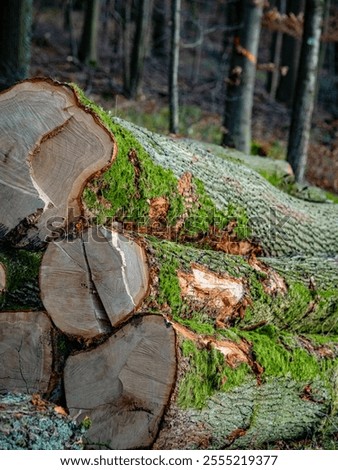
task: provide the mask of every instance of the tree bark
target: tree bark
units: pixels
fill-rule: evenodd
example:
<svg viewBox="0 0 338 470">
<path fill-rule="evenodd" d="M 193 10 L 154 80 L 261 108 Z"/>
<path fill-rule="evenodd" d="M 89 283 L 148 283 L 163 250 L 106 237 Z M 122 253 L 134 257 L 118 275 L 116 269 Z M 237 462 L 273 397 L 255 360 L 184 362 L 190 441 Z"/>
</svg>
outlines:
<svg viewBox="0 0 338 470">
<path fill-rule="evenodd" d="M 136 29 L 132 49 L 130 67 L 130 81 L 127 92 L 130 98 L 135 98 L 139 93 L 143 74 L 144 62 L 148 46 L 147 41 L 147 32 L 148 32 L 150 23 L 152 6 L 152 0 L 140 0 L 139 3 L 137 15 Z"/>
<path fill-rule="evenodd" d="M 84 421 L 89 426 L 84 435 L 86 448 L 221 449 L 251 449 L 287 445 L 301 447 L 304 438 L 308 446 L 329 445 L 338 425 L 337 409 L 338 241 L 337 205 L 306 202 L 281 193 L 230 151 L 207 147 L 196 142 L 160 136 L 111 116 L 85 98 L 80 91 L 48 82 L 50 115 L 46 115 L 40 125 L 42 136 L 55 125 L 55 120 L 70 100 L 73 125 L 84 120 L 83 111 L 91 120 L 91 141 L 102 134 L 103 126 L 107 126 L 108 148 L 104 154 L 111 155 L 117 143 L 119 151 L 111 166 L 88 182 L 82 198 L 82 222 L 74 233 L 67 220 L 62 237 L 37 246 L 39 253 L 21 249 L 3 231 L 0 247 L 0 262 L 7 276 L 5 289 L 0 295 L 0 352 L 2 359 L 2 391 L 11 391 L 15 380 L 25 392 L 37 391 L 54 403 L 62 404 L 79 426 Z M 1 117 L 10 109 L 19 115 L 34 103 L 43 103 L 47 83 L 43 80 L 19 84 L 0 98 Z M 59 143 L 52 147 L 53 165 L 74 166 L 71 150 L 65 158 Z M 29 125 L 14 143 L 29 155 L 32 148 L 24 143 L 37 127 L 36 119 L 29 119 Z M 41 301 L 42 306 L 30 305 L 20 293 L 25 289 Z M 58 136 L 68 143 L 69 133 L 60 131 Z M 22 160 L 12 160 L 15 168 L 22 167 Z M 44 328 L 36 327 L 39 317 L 44 319 Z M 10 208 L 13 215 L 21 206 L 16 203 Z M 31 183 L 31 174 L 26 172 L 26 185 Z M 45 153 L 40 157 L 48 162 L 50 155 Z M 1 185 L 0 191 L 1 197 L 8 185 Z M 0 407 L 0 420 L 6 411 Z M 83 140 L 89 134 L 85 126 Z"/>
<path fill-rule="evenodd" d="M 281 66 L 288 68 L 287 74 L 280 76 L 276 97 L 278 101 L 283 102 L 290 106 L 292 103 L 297 76 L 301 46 L 301 40 L 284 33 L 283 38 L 281 56 Z M 287 5 L 287 14 L 293 14 L 297 16 L 300 13 L 304 11 L 304 0 L 288 0 Z"/>
<path fill-rule="evenodd" d="M 282 32 L 278 31 L 273 33 L 270 56 L 271 63 L 274 63 L 274 68 L 272 72 L 268 72 L 267 79 L 267 83 L 266 87 L 269 94 L 272 99 L 276 98 L 278 84 L 280 72 L 281 60 L 281 56 L 283 36 Z M 280 0 L 278 3 L 278 9 L 281 14 L 285 14 L 287 0 Z"/>
<path fill-rule="evenodd" d="M 77 42 L 75 36 L 74 26 L 72 17 L 73 7 L 73 0 L 68 0 L 64 3 L 63 7 L 64 11 L 64 18 L 63 25 L 64 31 L 68 33 L 69 35 L 69 39 L 70 51 L 74 59 L 78 57 L 78 47 Z"/>
<path fill-rule="evenodd" d="M 124 89 L 127 94 L 130 86 L 131 80 L 131 56 L 130 52 L 131 46 L 131 14 L 132 4 L 131 0 L 126 0 L 123 4 L 122 16 L 123 46 L 123 79 Z"/>
<path fill-rule="evenodd" d="M 97 45 L 98 29 L 99 20 L 101 4 L 101 0 L 87 0 L 85 16 L 81 40 L 81 43 L 79 49 L 79 59 L 86 64 L 95 66 L 98 62 L 98 49 Z"/>
<path fill-rule="evenodd" d="M 256 70 L 257 54 L 260 34 L 262 11 L 263 13 L 263 2 L 246 1 L 244 2 L 239 2 L 238 8 L 240 9 L 241 26 L 238 35 L 235 35 L 233 48 L 232 59 L 226 93 L 226 98 L 224 120 L 224 124 L 223 145 L 235 148 L 249 155 L 251 146 L 251 120 L 253 100 L 253 94 Z"/>
<path fill-rule="evenodd" d="M 161 0 L 155 0 L 154 5 L 152 17 L 152 53 L 157 57 L 161 58 L 165 58 L 168 56 L 169 22 L 169 6 L 168 2 L 164 2 Z"/>
<path fill-rule="evenodd" d="M 7 88 L 28 76 L 30 61 L 30 40 L 32 20 L 32 0 L 26 0 L 22 1 L 14 0 L 6 0 L 1 2 L 0 7 L 0 90 Z"/>
<path fill-rule="evenodd" d="M 324 4 L 323 0 L 314 0 L 307 2 L 305 11 L 304 26 L 301 54 L 293 104 L 292 115 L 288 144 L 287 159 L 291 165 L 295 174 L 296 180 L 302 182 L 305 175 L 308 148 L 310 136 L 311 124 L 315 96 L 320 44 L 320 40 L 323 16 L 323 11 Z"/>
<path fill-rule="evenodd" d="M 170 59 L 169 82 L 169 94 L 170 104 L 169 108 L 170 112 L 169 123 L 169 131 L 174 134 L 178 134 L 179 122 L 179 107 L 178 100 L 179 96 L 178 87 L 178 73 L 179 61 L 180 39 L 180 18 L 181 0 L 173 0 L 172 5 L 171 14 L 172 18 L 171 23 L 171 46 Z"/>
</svg>

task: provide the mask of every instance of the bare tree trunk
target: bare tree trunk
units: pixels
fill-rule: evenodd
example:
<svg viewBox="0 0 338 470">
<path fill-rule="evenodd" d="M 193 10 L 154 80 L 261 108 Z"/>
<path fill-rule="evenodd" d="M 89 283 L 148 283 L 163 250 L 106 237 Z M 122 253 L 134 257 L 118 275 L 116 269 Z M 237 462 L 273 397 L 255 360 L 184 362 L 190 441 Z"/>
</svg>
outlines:
<svg viewBox="0 0 338 470">
<path fill-rule="evenodd" d="M 168 36 L 169 14 L 169 2 L 163 2 L 163 0 L 155 0 L 154 5 L 152 17 L 152 51 L 155 56 L 162 58 L 167 57 L 168 53 Z"/>
<path fill-rule="evenodd" d="M 30 39 L 32 20 L 32 0 L 3 0 L 0 4 L 0 89 L 4 89 L 27 77 L 29 72 L 30 58 Z"/>
<path fill-rule="evenodd" d="M 301 47 L 301 42 L 297 39 L 284 33 L 281 54 L 281 66 L 285 66 L 288 67 L 288 71 L 285 75 L 281 75 L 276 94 L 278 101 L 291 105 L 296 81 Z M 304 0 L 288 0 L 287 11 L 288 14 L 292 13 L 297 15 L 304 10 Z"/>
<path fill-rule="evenodd" d="M 291 125 L 289 137 L 287 158 L 293 169 L 297 181 L 303 181 L 305 172 L 310 134 L 312 114 L 314 105 L 319 56 L 320 40 L 324 8 L 324 0 L 309 0 L 306 4 L 304 23 L 304 29 L 300 61 L 295 91 L 295 96 L 293 104 Z"/>
<path fill-rule="evenodd" d="M 328 41 L 320 41 L 320 47 L 318 65 L 318 78 L 323 68 L 325 63 L 325 59 L 328 51 Z M 329 24 L 331 5 L 331 0 L 325 0 L 323 20 L 322 35 L 326 35 L 329 30 Z M 318 79 L 316 83 L 315 99 L 315 103 L 317 102 L 320 89 L 320 80 Z"/>
<path fill-rule="evenodd" d="M 170 107 L 169 128 L 170 132 L 175 134 L 178 132 L 179 122 L 178 86 L 178 77 L 179 55 L 180 27 L 180 20 L 181 0 L 172 0 L 172 15 L 171 46 L 170 65 L 169 78 L 169 87 Z"/>
<path fill-rule="evenodd" d="M 233 147 L 246 153 L 250 153 L 251 139 L 251 120 L 253 100 L 253 95 L 256 69 L 257 55 L 260 33 L 263 2 L 250 1 L 238 2 L 239 11 L 241 16 L 241 27 L 238 34 L 234 39 L 232 62 L 228 80 L 224 120 L 224 124 L 223 145 Z"/>
<path fill-rule="evenodd" d="M 123 7 L 122 13 L 123 41 L 123 78 L 124 90 L 127 91 L 130 86 L 130 68 L 131 64 L 130 57 L 131 33 L 131 0 L 125 0 Z"/>
<path fill-rule="evenodd" d="M 268 73 L 267 80 L 267 90 L 269 93 L 271 98 L 275 100 L 277 90 L 280 73 L 279 71 L 281 63 L 281 55 L 283 39 L 283 35 L 281 31 L 276 31 L 273 35 L 271 50 L 271 55 L 270 60 L 275 66 L 274 70 Z M 282 14 L 284 14 L 286 10 L 286 0 L 279 0 L 278 4 L 279 12 Z"/>
<path fill-rule="evenodd" d="M 81 42 L 79 50 L 79 59 L 83 62 L 87 64 L 96 65 L 98 61 L 97 46 L 98 27 L 101 3 L 101 0 L 87 0 L 87 4 Z"/>
<path fill-rule="evenodd" d="M 134 98 L 139 94 L 141 82 L 143 74 L 144 62 L 148 45 L 146 40 L 148 36 L 147 34 L 150 24 L 152 5 L 152 0 L 140 0 L 138 8 L 136 29 L 131 57 L 130 70 L 130 81 L 128 91 L 130 98 Z"/>
<path fill-rule="evenodd" d="M 74 32 L 74 28 L 72 16 L 73 6 L 73 0 L 67 0 L 64 6 L 64 30 L 69 32 L 69 37 L 71 54 L 73 58 L 77 58 L 78 56 L 78 47 Z"/>
</svg>

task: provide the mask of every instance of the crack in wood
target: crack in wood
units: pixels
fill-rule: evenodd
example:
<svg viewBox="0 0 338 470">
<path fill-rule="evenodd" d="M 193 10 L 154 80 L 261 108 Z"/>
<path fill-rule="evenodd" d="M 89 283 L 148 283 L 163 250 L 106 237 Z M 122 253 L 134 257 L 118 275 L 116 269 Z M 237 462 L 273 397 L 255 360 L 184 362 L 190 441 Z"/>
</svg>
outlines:
<svg viewBox="0 0 338 470">
<path fill-rule="evenodd" d="M 86 250 L 86 244 L 82 237 L 81 238 L 82 250 L 84 259 L 87 269 L 89 277 L 90 285 L 88 291 L 93 300 L 94 312 L 96 320 L 99 325 L 100 330 L 102 329 L 108 333 L 112 333 L 113 329 L 108 315 L 99 295 L 97 289 L 91 268 L 88 258 Z"/>
<path fill-rule="evenodd" d="M 132 296 L 130 292 L 127 280 L 126 271 L 127 264 L 126 259 L 125 253 L 124 252 L 119 245 L 119 234 L 116 232 L 109 232 L 111 233 L 111 237 L 112 245 L 118 253 L 120 255 L 121 261 L 121 270 L 122 278 L 126 292 L 131 301 L 132 305 L 135 307 L 136 305 Z M 101 232 L 109 242 L 107 238 L 107 231 L 105 230 L 106 234 L 104 234 L 102 230 L 101 228 Z"/>
</svg>

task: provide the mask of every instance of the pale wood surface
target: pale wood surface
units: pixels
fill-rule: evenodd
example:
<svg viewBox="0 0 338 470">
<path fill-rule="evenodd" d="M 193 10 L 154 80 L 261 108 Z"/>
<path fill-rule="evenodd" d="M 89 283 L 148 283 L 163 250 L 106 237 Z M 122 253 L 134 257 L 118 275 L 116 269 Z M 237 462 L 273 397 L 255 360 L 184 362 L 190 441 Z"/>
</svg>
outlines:
<svg viewBox="0 0 338 470">
<path fill-rule="evenodd" d="M 117 233 L 106 229 L 90 228 L 83 233 L 81 238 L 71 241 L 66 240 L 50 243 L 44 256 L 41 267 L 40 278 L 41 297 L 45 307 L 55 323 L 64 333 L 88 338 L 109 332 L 132 314 L 142 298 L 146 295 L 148 286 L 148 272 L 146 260 L 143 250 L 137 243 Z"/>
<path fill-rule="evenodd" d="M 176 367 L 175 334 L 173 328 L 160 316 L 151 315 L 133 319 L 103 344 L 94 350 L 77 354 L 69 357 L 66 364 L 64 379 L 67 405 L 71 415 L 80 422 L 87 416 L 91 419 L 92 425 L 87 433 L 88 442 L 95 446 L 103 444 L 115 449 L 127 449 L 147 447 L 151 444 L 155 437 L 175 379 Z"/>
<path fill-rule="evenodd" d="M 16 242 L 32 243 L 38 245 L 52 235 L 52 228 L 62 228 L 81 214 L 80 198 L 84 185 L 91 176 L 107 167 L 114 157 L 116 148 L 112 135 L 97 119 L 80 105 L 74 92 L 64 85 L 41 79 L 23 82 L 0 95 L 0 194 L 1 198 L 0 215 L 0 239 L 15 229 Z M 21 223 L 20 232 L 17 228 Z"/>
<path fill-rule="evenodd" d="M 0 312 L 0 394 L 8 391 L 30 393 L 38 392 L 43 393 L 47 391 L 52 371 L 53 356 L 52 343 L 52 325 L 46 314 L 42 312 Z"/>
<path fill-rule="evenodd" d="M 0 265 L 0 293 L 4 291 L 6 287 L 6 274 L 5 267 L 1 262 Z"/>
</svg>

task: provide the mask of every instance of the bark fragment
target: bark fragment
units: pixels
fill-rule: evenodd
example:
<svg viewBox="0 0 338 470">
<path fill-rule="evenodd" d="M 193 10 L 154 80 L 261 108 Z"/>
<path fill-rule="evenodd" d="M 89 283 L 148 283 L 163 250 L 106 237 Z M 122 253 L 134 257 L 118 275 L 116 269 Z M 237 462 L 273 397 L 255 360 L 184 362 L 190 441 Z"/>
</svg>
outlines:
<svg viewBox="0 0 338 470">
<path fill-rule="evenodd" d="M 1 262 L 0 264 L 0 295 L 6 288 L 6 273 L 4 265 Z"/>
</svg>

